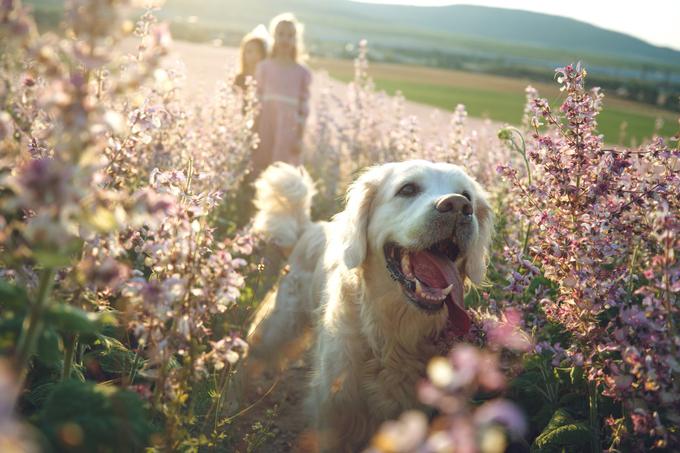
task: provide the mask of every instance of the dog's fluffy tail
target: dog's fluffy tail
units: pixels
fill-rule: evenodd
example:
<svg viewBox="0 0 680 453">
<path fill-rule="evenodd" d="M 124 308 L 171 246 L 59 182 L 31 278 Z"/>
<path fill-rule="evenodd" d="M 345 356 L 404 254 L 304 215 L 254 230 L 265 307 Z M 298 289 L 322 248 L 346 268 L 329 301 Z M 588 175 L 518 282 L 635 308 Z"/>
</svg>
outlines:
<svg viewBox="0 0 680 453">
<path fill-rule="evenodd" d="M 310 211 L 311 207 L 311 201 L 316 192 L 312 179 L 303 167 L 295 167 L 282 162 L 276 162 L 268 167 L 261 175 L 255 183 L 256 193 L 254 203 L 257 210 L 253 225 L 253 231 L 262 235 L 269 241 L 277 245 L 288 255 L 304 231 L 311 223 Z"/>
</svg>

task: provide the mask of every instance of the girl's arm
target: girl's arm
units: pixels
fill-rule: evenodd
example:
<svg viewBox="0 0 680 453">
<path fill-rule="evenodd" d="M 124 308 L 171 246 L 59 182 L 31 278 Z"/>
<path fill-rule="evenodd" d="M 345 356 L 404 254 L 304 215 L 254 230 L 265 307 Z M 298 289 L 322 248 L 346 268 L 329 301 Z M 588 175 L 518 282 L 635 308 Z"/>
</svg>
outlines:
<svg viewBox="0 0 680 453">
<path fill-rule="evenodd" d="M 245 89 L 245 77 L 243 73 L 240 73 L 235 76 L 233 84 L 233 88 L 237 88 L 242 90 Z"/>
<path fill-rule="evenodd" d="M 304 133 L 304 129 L 309 112 L 310 91 L 311 79 L 311 72 L 305 68 L 302 83 L 299 106 L 298 117 L 300 135 L 300 139 Z"/>
<path fill-rule="evenodd" d="M 297 144 L 296 144 L 293 152 L 296 154 L 300 154 L 303 149 L 303 141 L 306 121 L 309 114 L 309 102 L 310 94 L 311 72 L 305 68 L 304 69 L 300 94 L 298 113 L 297 136 Z"/>
<path fill-rule="evenodd" d="M 264 66 L 263 64 L 264 60 L 256 64 L 255 72 L 256 90 L 257 98 L 261 101 L 263 93 L 263 89 L 265 82 L 264 83 L 265 75 Z"/>
<path fill-rule="evenodd" d="M 261 110 L 261 104 L 263 95 L 264 79 L 265 78 L 263 60 L 257 64 L 255 70 L 254 77 L 256 84 L 255 90 L 256 98 L 258 102 L 258 109 L 254 119 L 253 130 L 259 131 L 260 116 L 259 113 Z"/>
</svg>

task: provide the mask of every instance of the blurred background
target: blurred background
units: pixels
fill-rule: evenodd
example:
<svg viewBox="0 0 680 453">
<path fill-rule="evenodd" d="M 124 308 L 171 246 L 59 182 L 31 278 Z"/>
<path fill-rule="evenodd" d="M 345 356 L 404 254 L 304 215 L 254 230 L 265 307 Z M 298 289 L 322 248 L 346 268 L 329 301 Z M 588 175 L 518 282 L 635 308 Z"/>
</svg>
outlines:
<svg viewBox="0 0 680 453">
<path fill-rule="evenodd" d="M 600 131 L 613 143 L 618 137 L 627 144 L 636 144 L 655 133 L 667 136 L 675 134 L 677 113 L 680 109 L 680 34 L 676 28 L 680 20 L 680 7 L 673 1 L 656 0 L 644 2 L 583 1 L 553 2 L 526 0 L 501 1 L 485 0 L 458 2 L 430 0 L 382 0 L 378 3 L 343 0 L 167 0 L 155 15 L 169 22 L 174 39 L 230 47 L 237 46 L 244 33 L 282 11 L 293 11 L 305 25 L 305 40 L 313 69 L 326 69 L 333 78 L 348 82 L 354 75 L 352 62 L 360 39 L 369 40 L 371 73 L 378 89 L 393 93 L 399 90 L 409 100 L 452 111 L 458 103 L 465 104 L 470 115 L 515 124 L 524 102 L 523 89 L 530 82 L 551 100 L 559 95 L 553 82 L 554 68 L 579 61 L 588 68 L 590 86 L 601 86 L 607 96 L 607 108 L 600 118 Z M 58 27 L 64 0 L 30 0 L 41 28 Z"/>
</svg>

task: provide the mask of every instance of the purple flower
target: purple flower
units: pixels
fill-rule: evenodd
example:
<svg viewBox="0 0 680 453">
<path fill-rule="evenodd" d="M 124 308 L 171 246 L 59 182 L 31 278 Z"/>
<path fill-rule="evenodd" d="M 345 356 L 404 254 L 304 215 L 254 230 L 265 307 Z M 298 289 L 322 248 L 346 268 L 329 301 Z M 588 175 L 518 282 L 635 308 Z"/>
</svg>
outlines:
<svg viewBox="0 0 680 453">
<path fill-rule="evenodd" d="M 474 415 L 474 419 L 477 424 L 482 426 L 489 425 L 493 423 L 497 423 L 503 425 L 514 438 L 522 438 L 525 434 L 528 428 L 526 418 L 520 409 L 513 403 L 507 400 L 497 399 L 485 403 L 476 410 Z"/>
</svg>

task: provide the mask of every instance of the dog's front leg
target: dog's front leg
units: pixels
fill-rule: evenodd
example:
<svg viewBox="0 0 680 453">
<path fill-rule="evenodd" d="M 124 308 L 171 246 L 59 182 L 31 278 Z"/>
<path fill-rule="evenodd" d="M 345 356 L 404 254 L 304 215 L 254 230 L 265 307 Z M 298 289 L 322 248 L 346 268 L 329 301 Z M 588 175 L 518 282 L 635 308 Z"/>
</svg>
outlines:
<svg viewBox="0 0 680 453">
<path fill-rule="evenodd" d="M 312 426 L 318 439 L 319 451 L 323 453 L 346 453 L 360 451 L 365 445 L 370 433 L 365 416 L 367 410 L 353 398 L 347 388 L 335 388 L 332 384 L 330 389 L 313 388 L 307 404 L 315 406 L 310 412 L 314 414 Z M 336 383 L 337 386 L 349 384 L 343 384 Z"/>
<path fill-rule="evenodd" d="M 282 278 L 277 289 L 269 293 L 259 308 L 249 332 L 248 339 L 251 346 L 248 360 L 270 369 L 282 370 L 290 363 L 298 359 L 308 344 L 311 333 L 311 314 L 305 303 L 303 285 L 311 276 L 304 272 L 290 272 Z"/>
<path fill-rule="evenodd" d="M 320 452 L 350 452 L 361 451 L 366 445 L 375 427 L 371 423 L 365 397 L 361 387 L 361 365 L 365 351 L 356 348 L 359 344 L 347 339 L 341 339 L 328 332 L 320 332 L 313 364 L 313 371 L 309 394 L 306 402 L 312 425 L 318 437 Z"/>
</svg>

